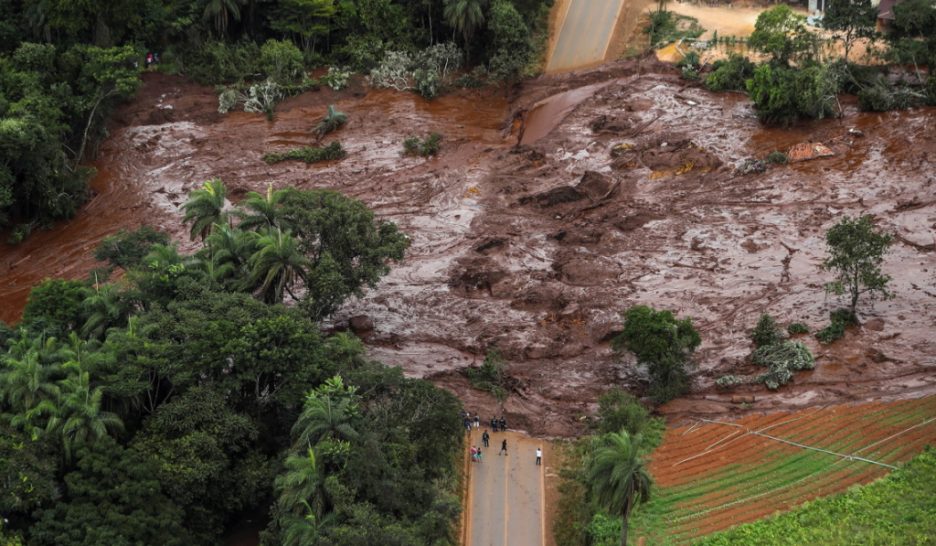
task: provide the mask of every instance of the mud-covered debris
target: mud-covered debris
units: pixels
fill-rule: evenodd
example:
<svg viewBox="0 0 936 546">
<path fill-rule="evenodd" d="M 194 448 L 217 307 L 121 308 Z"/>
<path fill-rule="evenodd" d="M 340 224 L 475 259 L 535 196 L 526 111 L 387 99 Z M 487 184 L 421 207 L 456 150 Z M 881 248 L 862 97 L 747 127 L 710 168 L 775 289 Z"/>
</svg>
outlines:
<svg viewBox="0 0 936 546">
<path fill-rule="evenodd" d="M 474 257 L 462 257 L 455 262 L 449 277 L 448 285 L 450 289 L 469 295 L 480 291 L 492 296 L 492 287 L 507 276 L 506 272 L 496 265 L 494 261 L 484 255 Z"/>
<path fill-rule="evenodd" d="M 652 221 L 657 220 L 662 218 L 662 216 L 647 212 L 639 212 L 625 217 L 613 223 L 614 227 L 624 232 L 632 231 L 640 228 Z"/>
<path fill-rule="evenodd" d="M 585 194 L 591 201 L 597 201 L 606 198 L 612 190 L 613 184 L 610 178 L 602 174 L 595 171 L 586 171 L 581 178 L 579 182 L 576 186 L 576 190 Z"/>
<path fill-rule="evenodd" d="M 585 199 L 588 197 L 585 193 L 571 186 L 563 185 L 537 194 L 521 197 L 519 201 L 520 205 L 534 204 L 539 207 L 544 208 L 551 207 L 559 204 L 575 202 Z"/>
<path fill-rule="evenodd" d="M 826 157 L 830 157 L 836 155 L 833 151 L 822 143 L 799 143 L 790 148 L 787 154 L 789 162 L 793 163 Z"/>
<path fill-rule="evenodd" d="M 731 404 L 751 404 L 755 402 L 755 395 L 732 395 L 731 400 Z"/>
<path fill-rule="evenodd" d="M 596 116 L 589 124 L 589 126 L 593 133 L 599 134 L 602 133 L 622 133 L 631 131 L 634 127 L 633 122 L 627 117 L 619 114 L 613 115 L 603 115 Z"/>
<path fill-rule="evenodd" d="M 848 133 L 850 136 L 859 137 L 863 137 L 865 136 L 864 132 L 859 129 L 853 127 L 848 129 Z"/>
<path fill-rule="evenodd" d="M 506 243 L 505 239 L 498 237 L 490 237 L 485 239 L 476 245 L 475 244 L 474 250 L 479 253 L 485 254 L 489 250 L 502 247 Z"/>
<path fill-rule="evenodd" d="M 736 173 L 743 175 L 764 173 L 767 169 L 767 164 L 765 161 L 753 158 L 747 158 L 738 163 L 735 168 Z"/>
<path fill-rule="evenodd" d="M 348 322 L 349 329 L 355 334 L 359 335 L 371 332 L 375 329 L 374 321 L 368 315 L 357 315 L 350 318 Z"/>
</svg>

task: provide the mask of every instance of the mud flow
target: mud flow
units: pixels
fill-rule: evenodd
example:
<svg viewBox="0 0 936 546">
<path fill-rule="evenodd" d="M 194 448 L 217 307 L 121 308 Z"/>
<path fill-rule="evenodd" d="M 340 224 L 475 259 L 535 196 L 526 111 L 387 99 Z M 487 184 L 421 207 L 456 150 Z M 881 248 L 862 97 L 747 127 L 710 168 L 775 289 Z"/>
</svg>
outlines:
<svg viewBox="0 0 936 546">
<path fill-rule="evenodd" d="M 273 182 L 275 187 L 332 188 L 361 199 L 381 217 L 395 222 L 414 240 L 407 258 L 363 298 L 346 303 L 329 328 L 365 314 L 375 327 L 363 335 L 373 357 L 456 391 L 469 406 L 494 407 L 494 400 L 470 388 L 458 370 L 480 363 L 487 348 L 498 347 L 507 360 L 514 387 L 504 409 L 514 425 L 536 434 L 564 435 L 577 432 L 577 418 L 611 384 L 640 388 L 643 375 L 631 360 L 613 356 L 608 341 L 619 330 L 619 312 L 634 304 L 650 304 L 693 317 L 703 337 L 693 394 L 663 407 L 672 416 L 743 411 L 731 398 L 742 395 L 746 412 L 854 399 L 906 397 L 935 391 L 936 343 L 932 337 L 936 313 L 936 109 L 923 109 L 883 114 L 861 114 L 846 104 L 846 117 L 779 131 L 762 129 L 744 97 L 689 88 L 665 68 L 637 77 L 634 65 L 618 64 L 588 73 L 545 78 L 529 83 L 510 105 L 501 91 L 458 92 L 429 103 L 412 94 L 370 90 L 358 84 L 339 94 L 326 90 L 304 94 L 281 104 L 275 122 L 245 112 L 219 116 L 214 92 L 171 77 L 148 74 L 140 95 L 120 112 L 99 157 L 94 197 L 75 220 L 31 237 L 23 246 L 0 248 L 2 319 L 16 320 L 30 286 L 47 276 L 82 277 L 95 265 L 90 254 L 104 235 L 145 222 L 166 229 L 188 245 L 180 208 L 188 193 L 210 177 L 221 177 L 235 198 Z M 746 373 L 747 333 L 762 311 L 818 329 L 838 302 L 823 295 L 824 232 L 844 214 L 870 214 L 898 239 L 886 261 L 896 298 L 861 305 L 862 328 L 829 347 L 804 338 L 816 355 L 818 366 L 775 394 L 755 388 L 731 395 L 714 391 L 713 381 L 724 373 Z M 335 135 L 349 152 L 346 160 L 314 165 L 288 162 L 270 166 L 260 160 L 264 152 L 314 143 L 312 128 L 332 102 L 349 115 L 349 124 Z M 749 175 L 736 174 L 735 165 L 743 159 L 812 142 L 824 144 L 834 155 Z M 435 131 L 445 136 L 437 159 L 402 158 L 402 139 Z M 514 119 L 525 119 L 521 148 L 513 148 L 522 135 L 502 131 Z"/>
</svg>

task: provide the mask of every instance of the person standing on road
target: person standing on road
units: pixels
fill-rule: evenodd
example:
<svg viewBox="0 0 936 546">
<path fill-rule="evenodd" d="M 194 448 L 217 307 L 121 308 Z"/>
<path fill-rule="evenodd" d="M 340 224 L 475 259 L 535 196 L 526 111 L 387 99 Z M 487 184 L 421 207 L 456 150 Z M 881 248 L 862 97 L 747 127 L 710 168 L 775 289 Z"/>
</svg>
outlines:
<svg viewBox="0 0 936 546">
<path fill-rule="evenodd" d="M 489 441 L 490 437 L 488 432 L 486 429 L 483 433 L 482 438 L 483 445 L 485 448 L 489 447 Z"/>
<path fill-rule="evenodd" d="M 483 461 L 482 456 L 483 452 L 481 448 L 477 446 L 476 445 L 476 450 L 477 462 L 480 463 Z"/>
<path fill-rule="evenodd" d="M 541 466 L 542 458 L 542 450 L 539 446 L 536 450 L 536 463 L 535 463 L 537 466 Z"/>
<path fill-rule="evenodd" d="M 499 426 L 501 430 L 506 432 L 507 428 L 507 423 L 504 417 L 502 415 L 499 422 Z"/>
<path fill-rule="evenodd" d="M 492 430 L 496 433 L 498 430 L 498 422 L 496 417 L 492 417 L 491 420 L 491 426 Z"/>
<path fill-rule="evenodd" d="M 477 458 L 476 450 L 474 446 L 471 446 L 470 449 L 471 460 L 472 462 L 476 462 L 476 456 Z"/>
<path fill-rule="evenodd" d="M 508 455 L 507 448 L 507 438 L 502 441 L 501 449 L 499 453 L 500 456 L 502 454 L 506 456 Z"/>
<path fill-rule="evenodd" d="M 480 419 L 479 414 L 476 414 L 474 418 L 474 428 L 476 428 L 476 429 L 480 427 Z"/>
</svg>

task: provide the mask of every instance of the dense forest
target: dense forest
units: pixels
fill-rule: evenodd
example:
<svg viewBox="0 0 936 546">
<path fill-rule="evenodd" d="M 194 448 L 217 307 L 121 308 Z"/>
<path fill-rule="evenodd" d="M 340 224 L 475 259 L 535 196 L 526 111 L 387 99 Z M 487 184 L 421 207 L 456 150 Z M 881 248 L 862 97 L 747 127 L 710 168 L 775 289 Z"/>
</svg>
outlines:
<svg viewBox="0 0 936 546">
<path fill-rule="evenodd" d="M 181 254 L 165 234 L 146 227 L 108 237 L 95 252 L 102 265 L 85 281 L 49 280 L 33 288 L 20 325 L 0 328 L 0 470 L 0 544 L 56 545 L 219 544 L 230 528 L 247 519 L 262 527 L 263 544 L 396 545 L 455 544 L 455 522 L 460 511 L 458 466 L 462 445 L 461 406 L 454 395 L 365 358 L 362 343 L 348 332 L 323 333 L 318 324 L 350 295 L 359 294 L 388 272 L 389 262 L 401 259 L 410 241 L 391 223 L 377 221 L 363 204 L 332 191 L 269 190 L 265 195 L 251 193 L 232 210 L 222 181 L 212 180 L 190 195 L 185 216 L 201 246 L 193 255 Z"/>
<path fill-rule="evenodd" d="M 184 75 L 208 85 L 271 81 L 284 93 L 302 91 L 315 83 L 309 77 L 310 69 L 329 67 L 328 83 L 337 86 L 352 72 L 378 72 L 375 76 L 393 86 L 404 71 L 416 90 L 428 98 L 437 94 L 454 67 L 463 69 L 469 84 L 487 80 L 512 82 L 535 66 L 544 43 L 550 0 L 190 0 L 128 0 L 75 2 L 70 0 L 1 0 L 0 5 L 0 229 L 11 228 L 10 242 L 19 242 L 34 229 L 74 214 L 88 196 L 87 181 L 92 171 L 83 167 L 104 135 L 108 112 L 135 93 L 149 53 L 156 53 L 160 62 L 152 68 Z"/>
</svg>

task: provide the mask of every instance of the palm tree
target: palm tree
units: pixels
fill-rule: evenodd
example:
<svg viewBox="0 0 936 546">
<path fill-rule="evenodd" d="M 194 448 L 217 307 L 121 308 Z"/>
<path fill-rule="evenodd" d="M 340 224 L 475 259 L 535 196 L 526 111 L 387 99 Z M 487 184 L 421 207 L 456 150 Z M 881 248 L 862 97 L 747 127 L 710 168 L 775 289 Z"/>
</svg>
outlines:
<svg viewBox="0 0 936 546">
<path fill-rule="evenodd" d="M 350 397 L 342 397 L 338 398 L 313 392 L 308 395 L 304 404 L 303 410 L 293 427 L 292 432 L 298 445 L 314 446 L 323 438 L 330 437 L 340 440 L 352 440 L 358 438 L 358 433 L 354 428 L 352 424 L 356 414 L 356 405 Z"/>
<path fill-rule="evenodd" d="M 206 238 L 206 250 L 199 254 L 201 262 L 211 278 L 223 286 L 246 284 L 247 271 L 246 270 L 249 259 L 256 250 L 257 237 L 253 233 L 234 228 L 226 224 L 215 225 L 215 230 Z"/>
<path fill-rule="evenodd" d="M 618 433 L 607 433 L 599 439 L 600 444 L 590 459 L 586 477 L 594 499 L 601 508 L 606 510 L 611 514 L 619 514 L 623 517 L 621 541 L 622 546 L 627 546 L 627 532 L 629 516 L 635 504 L 649 500 L 651 487 L 651 479 L 639 456 L 639 449 L 642 439 L 640 434 L 630 436 L 625 429 Z"/>
<path fill-rule="evenodd" d="M 282 513 L 288 513 L 296 515 L 306 512 L 305 517 L 311 516 L 314 522 L 320 520 L 326 510 L 328 500 L 326 491 L 324 487 L 325 476 L 317 462 L 314 448 L 308 447 L 305 454 L 293 454 L 288 456 L 285 462 L 286 472 L 278 476 L 275 481 L 275 487 L 279 493 L 278 502 Z"/>
<path fill-rule="evenodd" d="M 263 300 L 268 303 L 282 303 L 284 293 L 288 293 L 293 299 L 298 299 L 292 292 L 290 288 L 299 279 L 305 280 L 307 268 L 311 267 L 311 262 L 300 252 L 297 241 L 289 231 L 284 232 L 278 228 L 274 231 L 270 230 L 259 236 L 257 240 L 257 250 L 251 257 L 249 261 L 251 286 L 259 290 Z"/>
<path fill-rule="evenodd" d="M 114 284 L 105 284 L 96 288 L 94 292 L 83 302 L 87 318 L 80 331 L 83 336 L 101 339 L 109 327 L 124 326 L 132 309 L 129 303 Z"/>
<path fill-rule="evenodd" d="M 272 184 L 269 184 L 265 195 L 255 192 L 249 192 L 245 200 L 241 203 L 241 207 L 250 211 L 250 213 L 240 212 L 235 213 L 242 219 L 238 227 L 243 230 L 255 230 L 278 227 L 278 209 L 280 202 L 287 193 L 287 190 L 273 190 Z"/>
<path fill-rule="evenodd" d="M 63 394 L 61 409 L 61 415 L 51 418 L 47 426 L 47 431 L 61 433 L 66 460 L 70 460 L 74 448 L 97 440 L 105 436 L 112 430 L 123 430 L 123 423 L 117 415 L 111 412 L 102 410 L 103 387 L 91 387 L 90 374 L 77 362 L 69 362 L 64 366 L 72 371 L 72 375 L 61 382 Z"/>
<path fill-rule="evenodd" d="M 193 241 L 198 235 L 204 240 L 216 224 L 221 224 L 225 222 L 226 216 L 224 212 L 226 189 L 221 179 L 214 178 L 205 182 L 202 189 L 193 191 L 184 205 L 185 214 L 183 219 L 184 223 L 192 222 L 190 236 Z"/>
<path fill-rule="evenodd" d="M 0 399 L 6 403 L 12 412 L 11 423 L 28 433 L 34 439 L 38 438 L 44 428 L 48 418 L 55 414 L 60 396 L 60 390 L 55 380 L 61 368 L 58 364 L 44 362 L 41 349 L 46 343 L 35 343 L 31 347 L 17 356 L 12 350 L 3 358 L 0 376 Z M 55 338 L 49 338 L 53 343 Z"/>
<path fill-rule="evenodd" d="M 465 52 L 469 51 L 469 42 L 472 35 L 484 23 L 483 4 L 483 0 L 445 0 L 443 15 L 446 21 L 453 29 L 457 33 L 461 34 L 465 43 Z"/>
<path fill-rule="evenodd" d="M 240 9 L 245 0 L 209 0 L 205 7 L 202 18 L 206 21 L 213 21 L 219 37 L 223 38 L 227 33 L 228 24 L 230 19 L 236 21 L 240 21 Z"/>
</svg>

